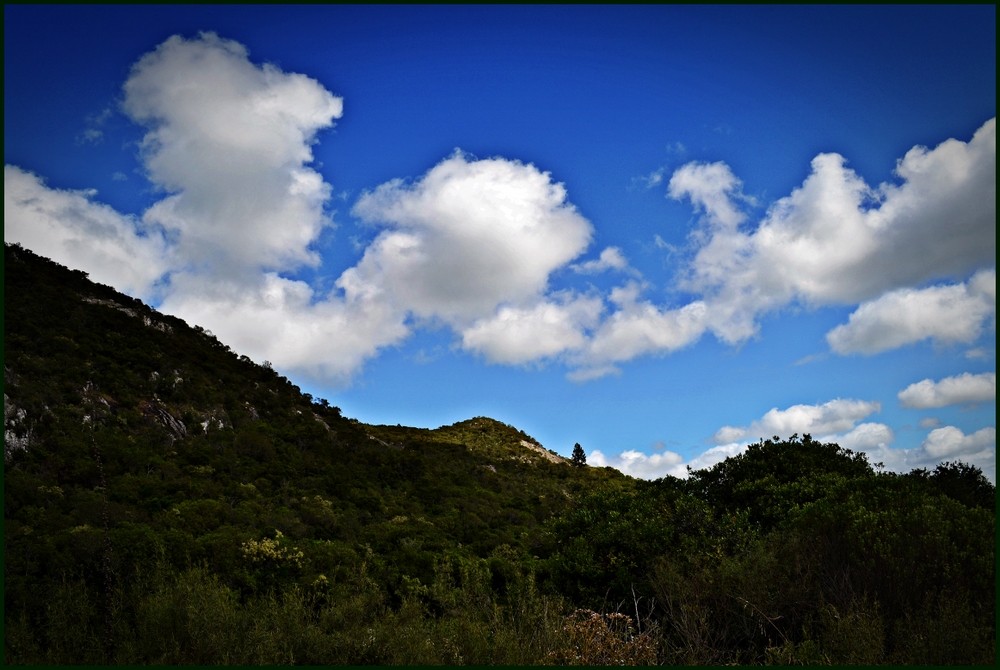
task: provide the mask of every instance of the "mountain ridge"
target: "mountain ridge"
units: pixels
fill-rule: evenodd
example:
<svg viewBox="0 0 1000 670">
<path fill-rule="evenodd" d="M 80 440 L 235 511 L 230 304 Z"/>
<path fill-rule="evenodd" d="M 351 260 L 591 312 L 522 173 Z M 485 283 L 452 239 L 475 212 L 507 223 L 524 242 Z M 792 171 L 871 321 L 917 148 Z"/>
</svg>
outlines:
<svg viewBox="0 0 1000 670">
<path fill-rule="evenodd" d="M 78 281 L 78 289 L 89 286 L 89 291 L 79 294 L 80 301 L 86 304 L 104 307 L 141 322 L 144 326 L 168 336 L 178 331 L 197 334 L 204 344 L 220 350 L 231 351 L 229 347 L 217 340 L 211 332 L 197 325 L 190 326 L 182 319 L 164 314 L 140 301 L 120 293 L 108 286 L 90 282 L 86 272 L 71 269 L 37 255 L 17 244 L 5 246 L 5 252 L 16 265 L 26 259 L 52 264 L 48 270 L 58 277 L 59 284 L 66 287 Z M 539 456 L 550 462 L 569 464 L 569 460 L 544 447 L 535 439 L 519 429 L 489 417 L 472 417 L 468 419 L 434 429 L 425 429 L 397 426 L 364 424 L 356 420 L 348 420 L 361 426 L 377 441 L 381 439 L 375 434 L 390 434 L 402 430 L 410 435 L 425 430 L 430 434 L 449 442 L 485 431 L 497 434 L 490 439 L 472 439 L 482 451 L 499 455 L 496 448 L 500 444 L 510 445 L 512 436 L 518 436 L 518 445 L 529 451 L 528 461 L 534 461 Z M 187 428 L 180 417 L 166 409 L 154 392 L 153 397 L 146 400 L 143 409 L 146 414 L 158 420 L 178 439 L 187 435 Z M 5 454 L 23 443 L 26 431 L 20 425 L 16 415 L 24 411 L 8 398 L 5 402 L 5 427 Z M 205 431 L 209 422 L 223 427 L 227 425 L 225 418 L 204 411 L 200 423 Z M 174 386 L 184 381 L 177 369 L 164 373 Z M 6 379 L 16 386 L 18 371 L 7 367 Z M 245 366 L 255 365 L 248 357 L 234 353 Z M 114 399 L 98 395 L 90 400 L 107 404 Z M 64 335 L 54 336 L 71 349 L 74 345 Z M 149 375 L 154 382 L 161 377 L 161 371 L 153 370 Z M 319 407 L 329 407 L 324 398 L 314 404 Z M 286 380 L 292 389 L 299 393 L 298 387 Z M 93 381 L 86 380 L 87 389 L 92 389 Z M 270 365 L 265 363 L 261 368 L 271 370 Z M 12 288 L 16 291 L 20 288 L 15 282 Z M 286 379 L 275 373 L 280 380 Z M 310 400 L 309 394 L 302 395 Z"/>
</svg>

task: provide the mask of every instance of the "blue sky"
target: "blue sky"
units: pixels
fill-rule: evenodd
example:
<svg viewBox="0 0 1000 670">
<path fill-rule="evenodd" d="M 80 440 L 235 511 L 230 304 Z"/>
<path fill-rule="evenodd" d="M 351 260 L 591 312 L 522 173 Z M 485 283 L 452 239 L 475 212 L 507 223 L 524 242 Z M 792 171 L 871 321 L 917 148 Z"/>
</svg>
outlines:
<svg viewBox="0 0 1000 670">
<path fill-rule="evenodd" d="M 995 7 L 436 6 L 223 6 L 51 7 L 4 7 L 4 236 L 209 330 L 239 353 L 270 362 L 302 388 L 365 422 L 435 427 L 483 414 L 514 425 L 566 456 L 579 441 L 592 463 L 651 478 L 709 465 L 761 438 L 806 433 L 860 451 L 900 472 L 961 458 L 995 478 Z"/>
</svg>

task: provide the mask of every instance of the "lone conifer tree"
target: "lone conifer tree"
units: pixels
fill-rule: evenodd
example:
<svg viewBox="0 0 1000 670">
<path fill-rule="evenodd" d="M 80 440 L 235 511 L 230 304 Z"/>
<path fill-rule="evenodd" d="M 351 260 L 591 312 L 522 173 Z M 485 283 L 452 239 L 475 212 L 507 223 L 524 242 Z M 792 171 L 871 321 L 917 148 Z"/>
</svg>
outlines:
<svg viewBox="0 0 1000 670">
<path fill-rule="evenodd" d="M 572 454 L 571 461 L 574 466 L 586 466 L 586 456 L 584 451 L 580 444 L 576 443 L 574 446 Z"/>
</svg>

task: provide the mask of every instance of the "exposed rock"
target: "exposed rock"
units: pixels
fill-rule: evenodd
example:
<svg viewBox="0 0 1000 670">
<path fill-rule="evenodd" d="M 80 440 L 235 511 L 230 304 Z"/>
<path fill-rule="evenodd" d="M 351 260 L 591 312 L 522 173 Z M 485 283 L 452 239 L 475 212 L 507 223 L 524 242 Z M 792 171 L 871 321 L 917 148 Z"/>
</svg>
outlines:
<svg viewBox="0 0 1000 670">
<path fill-rule="evenodd" d="M 322 424 L 327 431 L 330 432 L 331 430 L 330 426 L 318 415 L 314 413 L 313 412 L 313 416 L 315 420 Z"/>
<path fill-rule="evenodd" d="M 165 323 L 152 319 L 149 315 L 143 314 L 141 315 L 134 310 L 118 303 L 114 301 L 90 297 L 83 297 L 82 301 L 92 304 L 96 304 L 109 307 L 122 312 L 132 317 L 141 319 L 144 325 L 155 329 L 165 333 L 172 333 L 172 327 Z"/>
<path fill-rule="evenodd" d="M 4 453 L 5 461 L 9 461 L 14 454 L 19 451 L 26 451 L 30 445 L 32 437 L 31 427 L 26 423 L 27 413 L 23 408 L 16 407 L 9 397 L 4 393 Z"/>
<path fill-rule="evenodd" d="M 520 445 L 538 454 L 547 460 L 554 463 L 568 463 L 567 459 L 552 453 L 541 446 L 535 443 L 530 442 L 526 440 L 521 440 Z"/>
<path fill-rule="evenodd" d="M 139 404 L 139 408 L 145 416 L 153 419 L 165 427 L 168 431 L 171 437 L 171 442 L 177 439 L 184 439 L 187 435 L 187 429 L 183 422 L 169 413 L 163 405 L 155 401 L 143 401 Z"/>
</svg>

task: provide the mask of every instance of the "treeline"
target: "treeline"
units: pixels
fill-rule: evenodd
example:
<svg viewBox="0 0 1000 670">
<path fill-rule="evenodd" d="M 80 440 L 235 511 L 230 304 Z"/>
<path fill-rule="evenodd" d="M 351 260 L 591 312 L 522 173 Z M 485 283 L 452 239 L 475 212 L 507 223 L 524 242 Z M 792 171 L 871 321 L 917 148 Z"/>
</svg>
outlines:
<svg viewBox="0 0 1000 670">
<path fill-rule="evenodd" d="M 977 468 L 955 462 L 902 475 L 877 471 L 863 455 L 806 437 L 768 440 L 689 478 L 640 481 L 608 469 L 553 463 L 522 446 L 529 435 L 484 417 L 435 430 L 360 425 L 324 401 L 315 402 L 278 373 L 229 351 L 209 334 L 154 311 L 22 248 L 5 247 L 5 332 L 4 587 L 6 664 L 504 664 L 990 664 L 995 656 L 995 489 Z"/>
<path fill-rule="evenodd" d="M 959 463 L 940 464 L 932 473 L 919 469 L 904 475 L 874 472 L 862 454 L 795 436 L 787 440 L 767 440 L 709 469 L 694 472 L 687 481 L 638 482 L 628 491 L 594 494 L 554 523 L 562 545 L 556 556 L 557 584 L 573 601 L 591 607 L 633 608 L 659 629 L 659 661 L 677 664 L 992 664 L 995 653 L 995 490 L 979 469 Z"/>
</svg>

